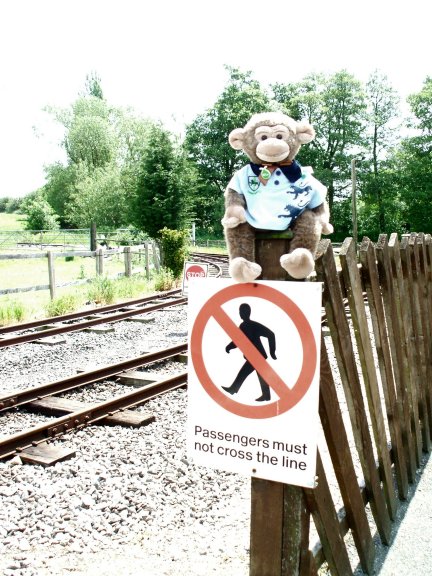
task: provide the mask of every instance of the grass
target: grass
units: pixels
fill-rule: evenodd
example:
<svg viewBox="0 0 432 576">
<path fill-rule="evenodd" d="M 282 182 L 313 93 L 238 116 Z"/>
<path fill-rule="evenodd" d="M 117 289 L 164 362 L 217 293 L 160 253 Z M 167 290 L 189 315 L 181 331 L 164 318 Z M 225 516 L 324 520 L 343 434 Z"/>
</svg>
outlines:
<svg viewBox="0 0 432 576">
<path fill-rule="evenodd" d="M 25 226 L 26 216 L 22 214 L 14 213 L 8 213 L 0 212 L 0 231 L 9 231 L 24 230 Z"/>
<path fill-rule="evenodd" d="M 87 306 L 106 305 L 112 303 L 140 297 L 159 291 L 172 289 L 179 285 L 179 281 L 175 281 L 170 274 L 162 270 L 159 274 L 154 274 L 149 281 L 142 273 L 131 277 L 122 277 L 115 279 L 110 279 L 106 277 L 100 277 L 93 279 L 90 283 L 78 286 L 61 288 L 56 289 L 56 296 L 52 301 L 48 290 L 34 291 L 0 296 L 0 325 L 13 324 L 47 317 L 56 316 L 83 309 Z"/>
</svg>

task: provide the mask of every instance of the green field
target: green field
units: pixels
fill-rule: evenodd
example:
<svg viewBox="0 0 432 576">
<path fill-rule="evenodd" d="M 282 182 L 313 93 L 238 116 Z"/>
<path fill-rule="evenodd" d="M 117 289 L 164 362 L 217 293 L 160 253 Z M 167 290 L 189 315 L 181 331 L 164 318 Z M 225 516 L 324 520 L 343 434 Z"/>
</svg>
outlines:
<svg viewBox="0 0 432 576">
<path fill-rule="evenodd" d="M 22 214 L 12 213 L 8 213 L 0 212 L 0 231 L 7 231 L 24 230 L 25 225 L 26 216 Z"/>
</svg>

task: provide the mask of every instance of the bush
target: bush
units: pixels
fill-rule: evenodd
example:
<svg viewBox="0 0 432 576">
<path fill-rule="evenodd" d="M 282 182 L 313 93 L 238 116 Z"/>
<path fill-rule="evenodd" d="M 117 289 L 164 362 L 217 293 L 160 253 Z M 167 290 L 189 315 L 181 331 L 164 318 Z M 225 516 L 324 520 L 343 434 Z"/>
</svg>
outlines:
<svg viewBox="0 0 432 576">
<path fill-rule="evenodd" d="M 42 198 L 35 198 L 24 205 L 24 210 L 27 215 L 26 228 L 28 230 L 59 230 L 59 220 L 57 215 L 47 201 Z"/>
<path fill-rule="evenodd" d="M 88 291 L 88 296 L 89 300 L 94 302 L 97 304 L 110 304 L 114 302 L 115 296 L 115 287 L 113 281 L 105 277 L 98 277 L 92 282 Z"/>
<path fill-rule="evenodd" d="M 77 309 L 79 305 L 79 300 L 77 296 L 73 294 L 66 294 L 59 297 L 53 299 L 46 307 L 46 312 L 49 317 L 64 315 Z"/>
<path fill-rule="evenodd" d="M 12 324 L 17 322 L 21 322 L 25 316 L 25 309 L 23 305 L 19 302 L 15 301 L 6 301 L 5 304 L 0 306 L 0 325 Z"/>
<path fill-rule="evenodd" d="M 157 291 L 166 291 L 175 288 L 176 284 L 176 280 L 173 273 L 170 269 L 166 268 L 161 268 L 161 270 L 155 275 L 154 280 L 154 289 Z"/>
<path fill-rule="evenodd" d="M 172 271 L 175 279 L 180 277 L 183 271 L 184 265 L 184 261 L 187 259 L 188 253 L 189 231 L 185 230 L 171 230 L 165 227 L 160 232 L 164 266 Z"/>
</svg>

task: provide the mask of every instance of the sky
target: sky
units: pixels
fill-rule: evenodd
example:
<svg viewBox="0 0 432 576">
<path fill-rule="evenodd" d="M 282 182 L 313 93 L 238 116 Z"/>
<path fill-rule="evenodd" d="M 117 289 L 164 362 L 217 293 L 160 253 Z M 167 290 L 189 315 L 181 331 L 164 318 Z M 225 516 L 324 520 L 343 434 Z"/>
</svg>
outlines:
<svg viewBox="0 0 432 576">
<path fill-rule="evenodd" d="M 228 77 L 224 64 L 252 72 L 264 89 L 274 82 L 286 83 L 299 81 L 312 71 L 331 74 L 344 68 L 364 83 L 375 69 L 386 75 L 403 100 L 410 94 L 420 91 L 427 76 L 431 76 L 431 39 L 432 3 L 428 0 L 411 0 L 408 4 L 392 0 L 304 0 L 297 2 L 286 0 L 218 0 L 214 3 L 207 0 L 1 0 L 0 6 L 0 197 L 22 197 L 45 184 L 44 165 L 64 159 L 61 143 L 62 130 L 43 109 L 47 106 L 68 108 L 85 88 L 86 76 L 94 72 L 100 77 L 104 96 L 111 105 L 132 108 L 141 116 L 160 120 L 170 129 L 181 132 L 183 126 L 212 106 L 225 87 Z"/>
</svg>

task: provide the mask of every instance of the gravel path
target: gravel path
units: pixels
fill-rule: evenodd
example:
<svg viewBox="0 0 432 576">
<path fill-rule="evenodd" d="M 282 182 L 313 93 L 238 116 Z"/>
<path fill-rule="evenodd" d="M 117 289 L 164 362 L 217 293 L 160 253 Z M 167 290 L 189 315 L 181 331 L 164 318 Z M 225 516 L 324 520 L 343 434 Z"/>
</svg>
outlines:
<svg viewBox="0 0 432 576">
<path fill-rule="evenodd" d="M 249 516 L 250 498 L 249 479 L 227 473 L 196 467 L 187 460 L 185 449 L 186 390 L 176 390 L 137 409 L 156 415 L 156 422 L 140 429 L 94 426 L 71 434 L 57 444 L 77 450 L 77 457 L 48 468 L 21 464 L 18 458 L 0 464 L 0 573 L 5 576 L 86 575 L 110 576 L 137 575 L 248 575 Z M 65 343 L 54 346 L 25 344 L 15 349 L 2 349 L 0 360 L 0 390 L 5 391 L 31 386 L 74 374 L 76 369 L 108 364 L 186 340 L 186 308 L 156 314 L 152 324 L 125 322 L 116 324 L 115 332 L 96 336 L 90 333 L 68 334 Z M 20 429 L 23 418 L 12 412 L 0 417 L 2 433 Z"/>
<path fill-rule="evenodd" d="M 136 409 L 155 414 L 156 422 L 139 429 L 95 426 L 72 433 L 55 443 L 76 450 L 76 457 L 48 468 L 21 464 L 19 458 L 0 463 L 0 575 L 5 576 L 61 576 L 65 575 L 108 576 L 185 576 L 246 576 L 249 572 L 249 554 L 250 480 L 241 476 L 194 466 L 187 458 L 185 450 L 186 390 L 177 390 Z M 75 374 L 77 369 L 90 369 L 185 341 L 187 337 L 186 306 L 154 314 L 153 323 L 122 322 L 115 324 L 115 332 L 97 335 L 85 332 L 67 334 L 65 343 L 52 346 L 31 343 L 0 351 L 0 391 L 6 392 L 48 382 Z M 423 576 L 430 573 L 428 554 L 430 534 L 432 530 L 432 460 L 417 473 L 418 485 L 411 486 L 408 502 L 401 504 L 393 530 L 394 542 L 389 549 L 377 542 L 376 573 L 385 576 L 404 574 Z M 29 421 L 36 423 L 46 417 L 12 412 L 0 414 L 1 435 L 21 430 Z M 88 401 L 109 396 L 116 385 L 106 383 L 95 392 L 90 389 L 84 394 Z M 357 568 L 356 576 L 364 573 Z"/>
</svg>

